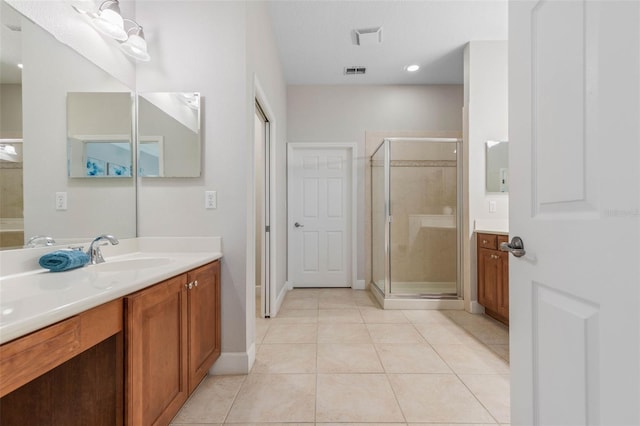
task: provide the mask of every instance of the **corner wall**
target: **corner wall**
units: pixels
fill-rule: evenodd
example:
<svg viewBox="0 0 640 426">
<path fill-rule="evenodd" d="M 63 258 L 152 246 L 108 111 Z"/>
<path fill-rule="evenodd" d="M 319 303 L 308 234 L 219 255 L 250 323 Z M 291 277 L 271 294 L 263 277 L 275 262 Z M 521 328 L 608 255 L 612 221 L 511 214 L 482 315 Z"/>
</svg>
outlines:
<svg viewBox="0 0 640 426">
<path fill-rule="evenodd" d="M 466 189 L 465 199 L 468 203 L 464 226 L 464 248 L 465 258 L 463 270 L 465 289 L 465 308 L 468 312 L 481 312 L 482 308 L 477 303 L 477 260 L 474 227 L 476 221 L 493 224 L 497 227 L 508 226 L 509 195 L 505 193 L 486 193 L 485 186 L 486 140 L 503 141 L 508 140 L 508 41 L 472 41 L 465 46 L 464 67 L 465 84 L 464 89 L 464 143 L 466 147 L 464 151 L 464 170 Z M 489 213 L 489 201 L 496 201 L 496 212 Z"/>
</svg>

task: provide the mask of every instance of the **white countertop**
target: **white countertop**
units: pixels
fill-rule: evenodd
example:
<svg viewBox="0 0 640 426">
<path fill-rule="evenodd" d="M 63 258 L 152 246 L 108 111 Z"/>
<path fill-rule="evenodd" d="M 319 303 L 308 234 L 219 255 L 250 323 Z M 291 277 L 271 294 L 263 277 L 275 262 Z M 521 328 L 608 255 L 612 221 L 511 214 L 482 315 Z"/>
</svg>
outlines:
<svg viewBox="0 0 640 426">
<path fill-rule="evenodd" d="M 70 271 L 54 273 L 38 267 L 37 260 L 44 253 L 54 251 L 57 247 L 49 247 L 47 251 L 26 249 L 12 252 L 1 252 L 3 263 L 21 257 L 20 265 L 25 265 L 21 271 L 12 270 L 13 274 L 0 277 L 0 343 L 4 343 L 120 297 L 127 295 L 222 257 L 220 238 L 177 238 L 140 238 L 121 241 L 123 248 L 118 249 L 114 246 L 104 247 L 103 251 L 106 263 L 101 265 L 113 264 L 106 268 L 96 265 L 90 265 Z M 130 265 L 144 265 L 146 261 L 141 259 L 154 259 L 158 262 L 150 261 L 148 267 L 110 270 L 118 262 L 134 261 Z M 3 274 L 8 269 L 3 266 Z"/>
<path fill-rule="evenodd" d="M 508 219 L 476 219 L 474 222 L 474 232 L 487 233 L 497 234 L 502 235 L 509 235 L 509 224 Z"/>
</svg>

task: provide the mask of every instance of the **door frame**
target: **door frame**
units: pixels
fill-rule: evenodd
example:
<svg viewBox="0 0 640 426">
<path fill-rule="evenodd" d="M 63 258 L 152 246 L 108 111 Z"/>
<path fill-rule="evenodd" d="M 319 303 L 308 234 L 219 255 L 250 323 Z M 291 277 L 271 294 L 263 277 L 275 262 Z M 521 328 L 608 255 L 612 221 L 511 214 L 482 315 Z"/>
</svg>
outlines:
<svg viewBox="0 0 640 426">
<path fill-rule="evenodd" d="M 275 172 L 277 123 L 275 114 L 257 77 L 254 75 L 254 90 L 250 112 L 250 137 L 251 145 L 253 149 L 255 142 L 255 135 L 253 129 L 254 118 L 256 113 L 255 104 L 259 104 L 268 122 L 268 152 L 265 151 L 265 171 L 268 175 L 269 187 L 265 189 L 265 205 L 269 207 L 268 215 L 270 219 L 269 246 L 265 249 L 269 252 L 268 269 L 268 274 L 265 278 L 265 288 L 261 290 L 268 302 L 269 312 L 264 312 L 266 306 L 261 307 L 261 313 L 266 316 L 272 317 L 277 314 L 276 294 L 277 288 L 276 282 L 277 272 L 276 268 L 277 262 L 276 240 L 277 232 L 276 210 L 277 200 L 273 185 L 276 180 Z M 250 209 L 247 216 L 248 227 L 247 242 L 247 262 L 246 266 L 247 282 L 247 310 L 248 324 L 253 323 L 255 328 L 255 286 L 255 272 L 256 232 L 265 232 L 256 228 L 255 219 L 258 214 L 255 203 L 256 189 L 255 180 L 254 153 L 252 149 L 250 159 L 251 163 L 251 181 L 249 185 L 249 193 L 250 201 L 248 205 Z"/>
<path fill-rule="evenodd" d="M 357 185 L 357 143 L 353 142 L 289 142 L 287 145 L 287 244 L 287 286 L 290 291 L 294 287 L 291 278 L 293 274 L 291 262 L 289 262 L 289 250 L 291 243 L 290 223 L 292 220 L 290 216 L 291 195 L 289 180 L 292 175 L 292 161 L 294 151 L 308 149 L 347 149 L 351 157 L 351 200 L 350 204 L 351 228 L 351 288 L 357 288 L 357 202 L 358 198 Z"/>
</svg>

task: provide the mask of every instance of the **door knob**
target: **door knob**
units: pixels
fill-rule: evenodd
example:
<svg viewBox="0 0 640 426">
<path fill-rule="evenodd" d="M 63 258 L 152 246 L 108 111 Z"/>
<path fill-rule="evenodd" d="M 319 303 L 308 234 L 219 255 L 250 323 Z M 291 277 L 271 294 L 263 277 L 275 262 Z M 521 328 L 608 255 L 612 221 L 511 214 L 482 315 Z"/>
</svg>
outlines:
<svg viewBox="0 0 640 426">
<path fill-rule="evenodd" d="M 524 248 L 524 244 L 521 238 L 517 236 L 514 236 L 510 243 L 504 242 L 500 244 L 500 250 L 502 251 L 509 252 L 516 257 L 520 257 L 524 256 L 526 252 Z"/>
<path fill-rule="evenodd" d="M 300 224 L 301 223 L 295 222 L 294 226 L 296 227 L 294 228 L 300 228 L 305 226 Z"/>
</svg>

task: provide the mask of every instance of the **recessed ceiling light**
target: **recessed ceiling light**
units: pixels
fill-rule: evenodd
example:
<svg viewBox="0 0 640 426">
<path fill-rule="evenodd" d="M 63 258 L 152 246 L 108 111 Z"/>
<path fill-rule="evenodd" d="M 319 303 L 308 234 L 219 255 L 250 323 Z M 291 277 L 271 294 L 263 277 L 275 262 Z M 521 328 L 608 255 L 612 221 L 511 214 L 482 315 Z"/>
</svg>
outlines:
<svg viewBox="0 0 640 426">
<path fill-rule="evenodd" d="M 413 64 L 414 65 L 409 65 L 405 67 L 406 71 L 411 72 L 416 72 L 420 67 L 419 65 Z"/>
</svg>

